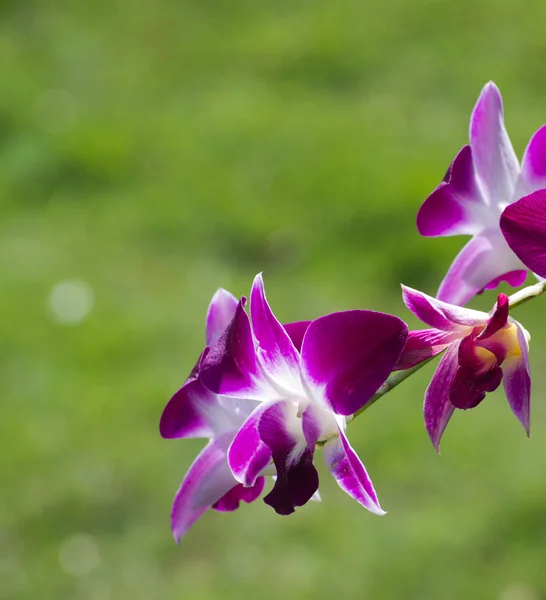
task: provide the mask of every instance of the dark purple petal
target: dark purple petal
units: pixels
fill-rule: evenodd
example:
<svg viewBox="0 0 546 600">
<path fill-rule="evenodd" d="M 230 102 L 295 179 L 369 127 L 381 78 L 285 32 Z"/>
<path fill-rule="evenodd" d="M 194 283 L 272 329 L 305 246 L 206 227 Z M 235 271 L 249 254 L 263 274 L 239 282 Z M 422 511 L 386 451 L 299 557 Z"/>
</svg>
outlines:
<svg viewBox="0 0 546 600">
<path fill-rule="evenodd" d="M 442 352 L 449 344 L 457 339 L 461 335 L 457 332 L 446 332 L 435 329 L 428 329 L 424 330 L 417 330 L 409 332 L 408 338 L 401 357 L 396 366 L 396 370 L 401 370 L 408 369 Z"/>
<path fill-rule="evenodd" d="M 179 390 L 173 396 L 164 409 L 160 421 L 160 435 L 165 438 L 186 438 L 209 437 L 213 436 L 213 430 L 207 418 L 207 414 L 216 409 L 221 410 L 218 405 L 218 399 L 217 395 L 205 388 L 196 378 L 188 382 Z"/>
<path fill-rule="evenodd" d="M 448 332 L 462 331 L 460 325 L 470 327 L 485 325 L 489 317 L 487 313 L 454 305 L 434 298 L 417 290 L 402 285 L 402 289 L 403 301 L 409 310 L 422 321 L 433 328 Z"/>
<path fill-rule="evenodd" d="M 239 508 L 240 502 L 250 503 L 256 500 L 261 494 L 265 486 L 265 477 L 259 477 L 254 485 L 250 487 L 246 487 L 241 484 L 237 485 L 225 494 L 222 498 L 212 505 L 212 508 L 221 512 L 230 512 Z"/>
<path fill-rule="evenodd" d="M 477 294 L 482 292 L 486 287 L 490 289 L 493 283 L 504 281 L 520 283 L 521 275 L 514 278 L 512 274 L 514 270 L 521 270 L 524 266 L 507 245 L 499 230 L 495 228 L 476 236 L 465 245 L 452 264 L 438 291 L 437 298 L 446 302 L 462 306 Z"/>
<path fill-rule="evenodd" d="M 519 171 L 519 164 L 504 125 L 502 100 L 499 90 L 493 82 L 489 82 L 483 89 L 471 116 L 470 129 L 470 142 L 475 169 L 490 204 L 500 205 L 511 201 Z"/>
<path fill-rule="evenodd" d="M 208 347 L 214 346 L 223 334 L 234 317 L 237 309 L 238 303 L 237 299 L 229 292 L 220 288 L 213 297 L 208 310 L 206 321 L 206 343 Z"/>
<path fill-rule="evenodd" d="M 216 345 L 208 352 L 201 365 L 199 377 L 204 386 L 216 393 L 233 397 L 260 400 L 269 398 L 271 391 L 261 369 L 257 358 L 249 319 L 244 309 L 246 299 L 242 298 L 238 305 L 234 318 Z"/>
<path fill-rule="evenodd" d="M 262 440 L 258 432 L 258 425 L 262 415 L 271 405 L 271 403 L 263 403 L 254 410 L 244 423 L 234 438 L 228 451 L 228 460 L 230 467 L 235 479 L 246 486 L 250 486 L 254 484 L 260 474 L 270 463 L 272 459 L 271 452 L 269 448 Z"/>
<path fill-rule="evenodd" d="M 493 313 L 487 324 L 486 328 L 481 333 L 478 338 L 482 340 L 492 336 L 506 325 L 508 321 L 509 311 L 509 297 L 505 294 L 499 294 Z"/>
<path fill-rule="evenodd" d="M 503 372 L 500 367 L 495 367 L 478 377 L 470 370 L 459 369 L 452 385 L 450 396 L 451 403 L 457 408 L 464 410 L 470 409 L 475 407 L 483 401 L 487 392 L 495 391 L 499 386 L 502 380 Z"/>
<path fill-rule="evenodd" d="M 339 436 L 328 440 L 324 447 L 324 458 L 327 466 L 340 487 L 344 491 L 363 506 L 373 513 L 380 515 L 385 514 L 380 505 L 371 480 L 362 463 L 346 437 L 344 432 L 340 430 Z"/>
<path fill-rule="evenodd" d="M 312 439 L 305 440 L 302 427 L 307 430 L 307 435 L 313 435 L 318 428 L 311 424 L 304 426 L 298 422 L 297 409 L 293 403 L 288 401 L 281 401 L 268 408 L 262 415 L 259 425 L 259 433 L 262 440 L 270 448 L 277 472 L 277 477 L 273 489 L 264 499 L 265 503 L 273 507 L 278 514 L 287 515 L 294 512 L 295 507 L 302 506 L 314 495 L 318 488 L 318 474 L 313 464 L 314 449 L 317 439 L 311 445 Z M 302 421 L 306 418 L 304 410 Z"/>
<path fill-rule="evenodd" d="M 175 497 L 172 509 L 171 520 L 171 527 L 175 540 L 179 541 L 197 519 L 214 504 L 220 500 L 225 494 L 237 484 L 230 471 L 226 457 L 227 446 L 230 440 L 229 436 L 215 440 L 211 440 L 199 455 L 189 469 Z"/>
<path fill-rule="evenodd" d="M 516 191 L 514 199 L 516 200 L 537 190 L 546 188 L 546 125 L 544 125 L 533 135 L 524 153 L 519 178 L 516 187 Z"/>
<path fill-rule="evenodd" d="M 288 334 L 297 351 L 300 352 L 301 350 L 303 339 L 306 332 L 311 321 L 299 321 L 283 324 L 284 328 Z"/>
<path fill-rule="evenodd" d="M 479 233 L 484 227 L 484 201 L 476 181 L 470 146 L 466 145 L 460 151 L 451 165 L 443 182 L 433 191 L 420 208 L 417 217 L 417 227 L 421 235 L 434 237 L 465 234 L 472 235 Z"/>
<path fill-rule="evenodd" d="M 465 410 L 476 407 L 485 397 L 486 393 L 496 390 L 502 381 L 502 370 L 498 365 L 497 358 L 494 353 L 483 347 L 477 345 L 475 336 L 471 335 L 463 339 L 459 345 L 458 360 L 459 365 L 449 393 L 450 402 L 457 408 Z"/>
<path fill-rule="evenodd" d="M 395 316 L 366 310 L 354 310 L 334 313 L 317 319 L 310 324 L 304 339 L 302 349 L 302 370 L 308 386 L 317 402 L 329 406 L 336 414 L 347 415 L 355 413 L 370 399 L 391 373 L 400 357 L 406 341 L 408 331 L 405 323 Z"/>
<path fill-rule="evenodd" d="M 274 315 L 266 299 L 262 276 L 258 274 L 255 278 L 251 292 L 250 305 L 250 311 L 252 323 L 252 330 L 257 342 L 257 353 L 264 368 L 271 377 L 281 386 L 291 391 L 301 392 L 300 373 L 300 356 L 287 332 Z"/>
<path fill-rule="evenodd" d="M 444 431 L 452 415 L 455 408 L 449 398 L 450 390 L 458 368 L 458 349 L 460 342 L 454 342 L 447 349 L 439 364 L 427 389 L 425 395 L 424 409 L 425 425 L 430 438 L 438 453 L 440 450 L 440 441 Z"/>
<path fill-rule="evenodd" d="M 539 190 L 527 196 L 508 206 L 504 211 L 501 217 L 500 226 L 503 234 L 509 246 L 524 264 L 532 271 L 542 277 L 546 277 L 546 190 Z"/>
<path fill-rule="evenodd" d="M 524 427 L 528 437 L 530 433 L 530 401 L 531 385 L 530 370 L 528 354 L 528 345 L 524 331 L 519 323 L 514 322 L 517 328 L 517 334 L 519 349 L 519 354 L 517 351 L 508 353 L 505 362 L 503 363 L 504 381 L 505 392 L 512 411 Z"/>
</svg>

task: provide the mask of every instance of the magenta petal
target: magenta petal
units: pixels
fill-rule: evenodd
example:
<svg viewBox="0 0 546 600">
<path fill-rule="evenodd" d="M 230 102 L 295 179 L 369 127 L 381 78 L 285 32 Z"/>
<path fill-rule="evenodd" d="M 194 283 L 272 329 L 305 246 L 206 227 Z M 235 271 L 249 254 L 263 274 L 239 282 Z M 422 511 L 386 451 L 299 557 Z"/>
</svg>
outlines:
<svg viewBox="0 0 546 600">
<path fill-rule="evenodd" d="M 408 334 L 406 324 L 395 316 L 364 310 L 354 310 L 334 313 L 317 319 L 310 324 L 304 339 L 302 349 L 302 369 L 304 377 L 316 400 L 322 404 L 327 403 L 337 414 L 348 415 L 355 413 L 368 401 L 391 373 L 401 355 Z"/>
<path fill-rule="evenodd" d="M 511 201 L 519 171 L 519 164 L 504 125 L 502 100 L 499 90 L 493 82 L 489 82 L 483 89 L 471 116 L 470 129 L 470 142 L 475 169 L 488 199 L 490 203 L 500 205 Z"/>
<path fill-rule="evenodd" d="M 206 321 L 206 343 L 208 347 L 214 346 L 223 334 L 234 317 L 238 306 L 238 300 L 229 292 L 220 287 L 213 297 L 208 310 Z"/>
<path fill-rule="evenodd" d="M 479 334 L 479 339 L 484 340 L 493 335 L 507 324 L 509 313 L 509 297 L 505 294 L 499 294 L 493 313 L 487 324 L 486 328 Z"/>
<path fill-rule="evenodd" d="M 172 531 L 176 542 L 184 535 L 198 518 L 237 484 L 229 468 L 226 458 L 226 451 L 230 438 L 225 436 L 216 440 L 211 440 L 199 455 L 189 469 L 175 497 L 172 509 L 171 520 Z"/>
<path fill-rule="evenodd" d="M 459 152 L 449 169 L 443 182 L 430 194 L 421 207 L 417 216 L 417 227 L 421 235 L 434 237 L 464 234 L 473 235 L 479 233 L 483 228 L 483 216 L 484 212 L 481 206 L 484 202 L 476 181 L 470 146 L 466 145 Z"/>
<path fill-rule="evenodd" d="M 264 499 L 265 503 L 273 507 L 278 514 L 287 515 L 294 512 L 295 507 L 302 506 L 313 497 L 318 488 L 318 474 L 313 464 L 314 449 L 317 439 L 307 439 L 303 435 L 303 429 L 311 436 L 318 431 L 318 426 L 311 424 L 299 425 L 296 408 L 291 402 L 281 401 L 268 408 L 262 415 L 259 425 L 259 433 L 261 438 L 270 448 L 277 471 L 277 477 L 273 489 Z M 302 428 L 302 436 L 293 432 L 298 426 Z M 307 418 L 304 410 L 302 421 Z"/>
<path fill-rule="evenodd" d="M 484 290 L 493 290 L 497 288 L 502 282 L 506 282 L 513 287 L 518 287 L 524 284 L 528 274 L 528 271 L 525 269 L 516 270 L 505 273 L 495 278 L 484 287 Z"/>
<path fill-rule="evenodd" d="M 401 357 L 396 366 L 396 370 L 402 370 L 411 368 L 427 359 L 437 355 L 446 348 L 449 344 L 457 339 L 460 334 L 456 332 L 446 332 L 435 329 L 427 329 L 423 330 L 415 330 L 409 332 L 408 338 Z"/>
<path fill-rule="evenodd" d="M 199 374 L 200 381 L 208 388 L 216 393 L 233 397 L 260 400 L 267 399 L 270 390 L 259 365 L 255 350 L 249 318 L 244 310 L 245 298 L 242 298 L 238 305 L 235 316 L 230 324 L 216 345 L 208 353 L 202 362 Z"/>
<path fill-rule="evenodd" d="M 452 332 L 462 329 L 456 325 L 475 327 L 486 324 L 489 317 L 487 313 L 450 304 L 445 301 L 439 300 L 412 288 L 402 285 L 402 289 L 403 301 L 409 310 L 422 321 L 433 328 L 448 332 Z"/>
<path fill-rule="evenodd" d="M 515 199 L 518 199 L 535 191 L 541 189 L 546 188 L 546 125 L 544 125 L 533 135 L 525 151 L 523 156 L 519 179 L 516 188 Z"/>
<path fill-rule="evenodd" d="M 230 512 L 239 508 L 240 502 L 250 503 L 256 500 L 261 494 L 265 486 L 265 477 L 259 477 L 254 485 L 250 487 L 246 487 L 241 484 L 237 485 L 225 494 L 222 498 L 212 505 L 212 508 L 221 512 Z"/>
<path fill-rule="evenodd" d="M 366 470 L 344 433 L 340 429 L 339 436 L 328 440 L 324 447 L 324 457 L 326 464 L 342 490 L 374 514 L 383 515 L 385 514 L 380 505 L 371 480 Z"/>
<path fill-rule="evenodd" d="M 473 238 L 465 245 L 452 264 L 438 291 L 437 297 L 445 302 L 463 306 L 473 297 L 495 282 L 507 280 L 511 283 L 515 279 L 505 276 L 513 271 L 522 269 L 523 265 L 509 248 L 499 230 L 489 230 Z M 521 278 L 515 278 L 518 283 Z"/>
<path fill-rule="evenodd" d="M 454 342 L 447 348 L 446 352 L 442 358 L 425 393 L 424 412 L 426 429 L 433 444 L 435 449 L 439 452 L 440 448 L 440 441 L 444 431 L 452 415 L 455 408 L 449 398 L 450 390 L 458 368 L 458 354 L 459 342 Z"/>
<path fill-rule="evenodd" d="M 255 278 L 251 292 L 250 305 L 250 311 L 252 322 L 252 330 L 257 342 L 257 352 L 264 368 L 271 377 L 281 385 L 297 392 L 301 390 L 299 365 L 300 357 L 286 330 L 275 317 L 266 299 L 262 276 L 258 274 Z"/>
<path fill-rule="evenodd" d="M 294 346 L 299 353 L 301 350 L 303 339 L 311 321 L 298 321 L 284 324 L 282 325 L 288 334 Z"/>
<path fill-rule="evenodd" d="M 531 382 L 527 343 L 522 327 L 516 321 L 518 339 L 521 355 L 508 354 L 503 366 L 504 378 L 504 386 L 507 398 L 511 408 L 515 415 L 524 427 L 528 436 L 530 432 L 530 404 Z"/>
<path fill-rule="evenodd" d="M 535 273 L 542 277 L 546 277 L 546 190 L 539 190 L 527 196 L 508 206 L 502 214 L 500 224 L 502 232 L 509 246 L 524 264 Z"/>
<path fill-rule="evenodd" d="M 160 435 L 165 438 L 184 438 L 209 437 L 213 436 L 213 430 L 206 416 L 218 406 L 218 400 L 217 395 L 205 388 L 198 380 L 194 379 L 189 381 L 179 390 L 173 396 L 165 407 L 160 420 Z"/>
<path fill-rule="evenodd" d="M 250 486 L 254 484 L 262 471 L 268 466 L 272 459 L 271 452 L 269 448 L 262 440 L 258 432 L 258 425 L 262 415 L 271 405 L 271 403 L 263 403 L 254 410 L 244 423 L 234 438 L 228 450 L 228 462 L 235 479 L 246 486 Z"/>
</svg>

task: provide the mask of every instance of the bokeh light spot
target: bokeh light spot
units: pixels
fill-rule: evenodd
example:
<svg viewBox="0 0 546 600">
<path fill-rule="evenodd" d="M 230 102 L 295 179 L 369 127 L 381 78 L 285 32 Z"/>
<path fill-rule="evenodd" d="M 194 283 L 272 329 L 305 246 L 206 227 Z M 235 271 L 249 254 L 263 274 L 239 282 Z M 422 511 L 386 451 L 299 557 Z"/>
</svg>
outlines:
<svg viewBox="0 0 546 600">
<path fill-rule="evenodd" d="M 75 280 L 71 281 L 63 281 L 55 285 L 52 290 L 49 297 L 49 305 L 53 316 L 56 321 L 65 325 L 74 325 L 79 323 L 87 317 L 93 308 L 94 302 L 94 296 L 92 288 L 85 282 L 81 280 Z"/>
</svg>

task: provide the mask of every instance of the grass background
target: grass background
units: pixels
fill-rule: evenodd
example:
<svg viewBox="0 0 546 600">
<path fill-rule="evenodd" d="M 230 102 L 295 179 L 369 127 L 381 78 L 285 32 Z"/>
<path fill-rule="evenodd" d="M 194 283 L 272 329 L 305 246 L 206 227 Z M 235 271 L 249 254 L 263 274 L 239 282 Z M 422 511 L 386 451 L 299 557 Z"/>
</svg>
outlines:
<svg viewBox="0 0 546 600">
<path fill-rule="evenodd" d="M 322 500 L 281 519 L 260 501 L 228 515 L 209 512 L 177 547 L 168 527 L 172 496 L 202 441 L 166 441 L 159 437 L 157 424 L 163 405 L 184 380 L 202 346 L 206 304 L 219 285 L 245 295 L 256 272 L 264 270 L 269 299 L 282 321 L 315 317 L 330 311 L 359 307 L 393 312 L 417 326 L 400 301 L 400 281 L 433 294 L 463 239 L 420 239 L 414 225 L 416 211 L 466 140 L 469 114 L 482 86 L 492 78 L 503 91 L 508 129 L 519 156 L 532 132 L 546 121 L 545 35 L 546 3 L 534 0 L 518 7 L 508 0 L 383 2 L 280 0 L 275 3 L 219 0 L 3 1 L 0 8 L 0 364 L 2 416 L 0 420 L 0 598 L 110 600 L 284 598 L 288 599 L 377 598 L 538 600 L 546 597 L 546 410 L 544 404 L 546 330 L 541 299 L 520 308 L 517 316 L 532 333 L 533 409 L 530 441 L 510 412 L 501 390 L 472 412 L 456 415 L 444 438 L 441 458 L 434 453 L 422 424 L 422 396 L 435 366 L 428 366 L 370 410 L 350 430 L 351 439 L 369 469 L 388 516 L 373 517 L 342 493 L 322 469 Z M 95 301 L 87 317 L 73 326 L 62 324 L 50 305 L 55 285 L 72 280 L 84 282 Z M 493 294 L 472 302 L 489 309 Z"/>
</svg>

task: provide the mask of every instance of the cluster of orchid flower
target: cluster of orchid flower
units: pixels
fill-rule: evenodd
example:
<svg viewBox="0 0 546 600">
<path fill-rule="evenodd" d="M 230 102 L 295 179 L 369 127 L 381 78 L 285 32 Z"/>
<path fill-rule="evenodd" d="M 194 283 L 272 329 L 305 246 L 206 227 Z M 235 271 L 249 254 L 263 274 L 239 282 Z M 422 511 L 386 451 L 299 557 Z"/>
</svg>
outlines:
<svg viewBox="0 0 546 600">
<path fill-rule="evenodd" d="M 242 501 L 253 502 L 263 493 L 266 476 L 273 476 L 274 485 L 263 501 L 284 516 L 318 496 L 319 479 L 314 463 L 315 450 L 321 449 L 328 469 L 343 490 L 372 513 L 384 514 L 365 468 L 346 437 L 346 427 L 352 419 L 435 355 L 445 352 L 425 393 L 424 414 L 426 429 L 437 452 L 444 431 L 455 409 L 472 409 L 503 383 L 510 407 L 529 435 L 530 379 L 528 355 L 529 333 L 509 315 L 510 308 L 546 289 L 546 267 L 546 125 L 532 135 L 520 167 L 504 126 L 501 95 L 495 84 L 486 84 L 470 118 L 470 143 L 459 150 L 444 179 L 423 203 L 417 217 L 417 228 L 423 236 L 472 235 L 471 239 L 453 262 L 435 298 L 403 285 L 403 303 L 430 328 L 410 332 L 404 322 L 396 316 L 365 310 L 339 311 L 314 320 L 280 324 L 267 302 L 261 275 L 256 276 L 250 294 L 249 314 L 245 311 L 246 298 L 237 299 L 222 288 L 213 297 L 206 320 L 206 346 L 186 382 L 167 404 L 160 420 L 160 433 L 165 438 L 209 438 L 209 442 L 190 467 L 176 495 L 172 512 L 172 532 L 178 541 L 206 510 L 233 511 Z M 490 314 L 463 307 L 472 297 L 505 281 L 516 288 L 524 283 L 529 269 L 540 282 L 511 296 L 500 294 Z"/>
</svg>

